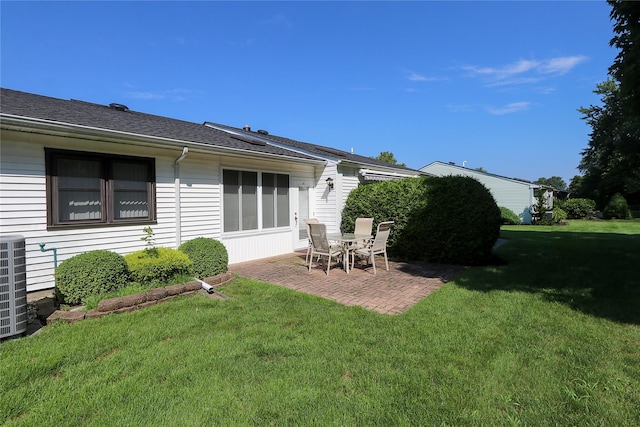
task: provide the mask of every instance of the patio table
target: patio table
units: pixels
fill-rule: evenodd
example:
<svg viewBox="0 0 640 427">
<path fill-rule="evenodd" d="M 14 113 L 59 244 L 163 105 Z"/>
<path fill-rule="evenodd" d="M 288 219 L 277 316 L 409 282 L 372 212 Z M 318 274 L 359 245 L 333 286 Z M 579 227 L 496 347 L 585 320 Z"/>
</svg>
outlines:
<svg viewBox="0 0 640 427">
<path fill-rule="evenodd" d="M 349 274 L 349 252 L 352 248 L 353 244 L 360 241 L 365 242 L 372 238 L 373 236 L 365 234 L 343 233 L 327 233 L 327 240 L 338 242 L 342 246 L 343 252 L 343 266 L 347 274 Z"/>
</svg>

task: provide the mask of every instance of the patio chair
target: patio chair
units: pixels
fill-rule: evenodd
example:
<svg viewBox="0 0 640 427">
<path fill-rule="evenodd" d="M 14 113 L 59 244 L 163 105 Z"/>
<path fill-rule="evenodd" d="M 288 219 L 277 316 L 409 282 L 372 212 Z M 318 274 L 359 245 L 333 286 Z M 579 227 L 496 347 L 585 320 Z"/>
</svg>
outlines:
<svg viewBox="0 0 640 427">
<path fill-rule="evenodd" d="M 310 231 L 309 224 L 318 224 L 319 220 L 316 218 L 308 218 L 303 220 L 306 224 L 306 227 L 308 239 L 308 246 L 306 255 L 305 259 L 305 263 L 309 263 L 309 257 L 311 253 L 312 247 L 311 235 Z"/>
<path fill-rule="evenodd" d="M 375 255 L 382 254 L 384 255 L 385 259 L 386 270 L 389 271 L 387 252 L 386 246 L 390 231 L 391 225 L 395 222 L 391 221 L 378 223 L 377 232 L 375 238 L 369 241 L 365 247 L 357 249 L 351 252 L 352 256 L 352 268 L 355 267 L 355 258 L 356 256 L 361 259 L 365 258 L 369 259 L 369 261 L 373 266 L 374 275 L 376 274 Z"/>
<path fill-rule="evenodd" d="M 355 225 L 354 234 L 371 235 L 372 233 L 373 222 L 373 218 L 356 218 Z M 355 242 L 352 246 L 353 249 L 365 248 L 367 241 L 362 241 L 360 242 Z"/>
<path fill-rule="evenodd" d="M 312 243 L 311 251 L 308 268 L 308 271 L 311 272 L 311 268 L 314 256 L 318 256 L 317 262 L 319 262 L 321 257 L 327 257 L 326 275 L 328 276 L 332 258 L 337 258 L 343 255 L 343 249 L 341 246 L 331 245 L 327 239 L 326 226 L 327 225 L 318 223 L 319 224 L 310 223 L 308 226 L 310 230 L 310 236 Z"/>
</svg>

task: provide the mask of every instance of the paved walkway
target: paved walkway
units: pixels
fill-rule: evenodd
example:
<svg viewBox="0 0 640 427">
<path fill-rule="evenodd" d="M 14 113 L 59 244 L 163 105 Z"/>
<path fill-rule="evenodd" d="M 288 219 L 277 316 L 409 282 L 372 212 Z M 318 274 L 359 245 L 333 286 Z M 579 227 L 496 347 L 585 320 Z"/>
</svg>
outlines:
<svg viewBox="0 0 640 427">
<path fill-rule="evenodd" d="M 314 264 L 309 274 L 305 260 L 305 253 L 295 252 L 290 254 L 254 261 L 229 265 L 229 270 L 242 276 L 330 299 L 348 306 L 358 306 L 384 314 L 398 314 L 405 311 L 450 280 L 461 271 L 461 267 L 419 263 L 389 262 L 390 271 L 386 271 L 383 257 L 376 257 L 377 276 L 370 266 L 364 268 L 359 265 L 347 275 L 345 271 L 338 267 L 331 267 L 328 277 L 321 267 Z"/>
</svg>

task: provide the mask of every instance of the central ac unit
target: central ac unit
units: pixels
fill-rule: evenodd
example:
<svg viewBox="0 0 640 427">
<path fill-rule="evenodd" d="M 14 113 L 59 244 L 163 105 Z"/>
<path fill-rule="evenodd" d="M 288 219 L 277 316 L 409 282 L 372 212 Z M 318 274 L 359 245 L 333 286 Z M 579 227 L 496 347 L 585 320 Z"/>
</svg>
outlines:
<svg viewBox="0 0 640 427">
<path fill-rule="evenodd" d="M 17 235 L 0 236 L 0 338 L 8 337 L 26 332 L 27 328 L 26 270 L 25 240 L 23 236 Z"/>
</svg>

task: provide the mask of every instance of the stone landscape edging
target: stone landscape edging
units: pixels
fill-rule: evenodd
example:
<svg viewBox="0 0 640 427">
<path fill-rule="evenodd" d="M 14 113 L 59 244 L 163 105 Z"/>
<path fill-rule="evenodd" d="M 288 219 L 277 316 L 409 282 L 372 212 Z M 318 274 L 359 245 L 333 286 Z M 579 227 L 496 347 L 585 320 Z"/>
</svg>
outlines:
<svg viewBox="0 0 640 427">
<path fill-rule="evenodd" d="M 202 283 L 198 281 L 193 281 L 182 284 L 177 284 L 164 287 L 151 289 L 144 293 L 140 293 L 126 296 L 106 299 L 100 301 L 97 308 L 86 312 L 79 310 L 74 311 L 58 310 L 54 311 L 46 320 L 47 325 L 55 321 L 64 321 L 68 323 L 72 323 L 87 319 L 103 317 L 110 314 L 117 314 L 129 312 L 170 300 L 179 296 L 192 295 L 202 290 Z M 218 287 L 229 282 L 235 277 L 233 273 L 229 271 L 225 273 L 205 278 L 203 281 L 213 287 Z"/>
</svg>

